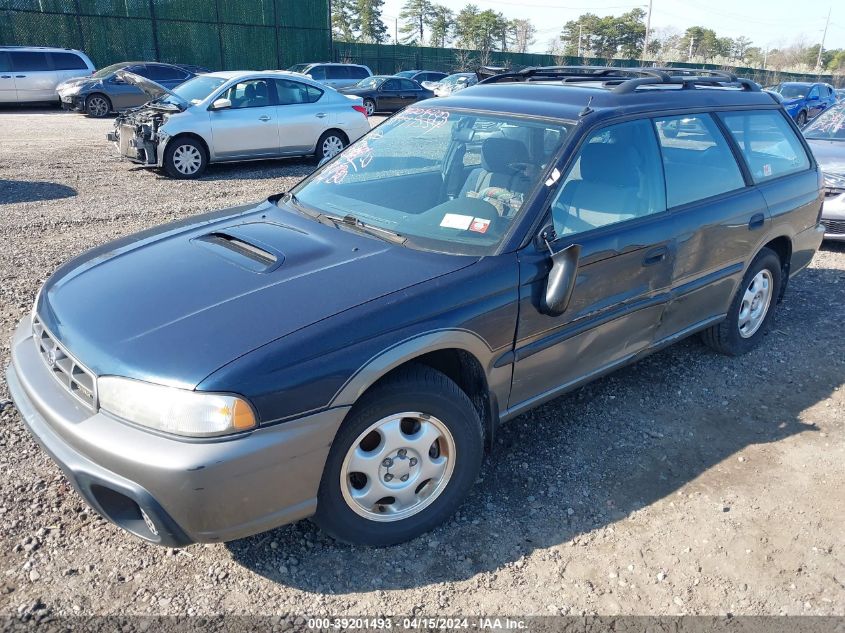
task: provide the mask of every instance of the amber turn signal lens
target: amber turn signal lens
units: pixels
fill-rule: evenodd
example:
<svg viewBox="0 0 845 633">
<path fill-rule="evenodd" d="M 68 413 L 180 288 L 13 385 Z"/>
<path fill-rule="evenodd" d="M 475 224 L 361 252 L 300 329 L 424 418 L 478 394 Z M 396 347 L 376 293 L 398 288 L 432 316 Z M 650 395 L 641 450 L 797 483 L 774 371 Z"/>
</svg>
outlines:
<svg viewBox="0 0 845 633">
<path fill-rule="evenodd" d="M 256 426 L 256 421 L 253 413 L 250 407 L 244 401 L 236 399 L 234 403 L 234 414 L 232 418 L 232 425 L 234 429 L 240 430 L 244 430 L 252 428 Z"/>
</svg>

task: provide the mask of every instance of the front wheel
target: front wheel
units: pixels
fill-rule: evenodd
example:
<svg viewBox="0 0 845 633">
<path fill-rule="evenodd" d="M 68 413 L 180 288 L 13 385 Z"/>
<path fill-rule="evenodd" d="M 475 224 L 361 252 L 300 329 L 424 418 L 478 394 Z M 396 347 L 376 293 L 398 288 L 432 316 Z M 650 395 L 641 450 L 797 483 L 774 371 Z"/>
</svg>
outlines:
<svg viewBox="0 0 845 633">
<path fill-rule="evenodd" d="M 805 111 L 801 111 L 796 118 L 796 122 L 799 127 L 802 127 L 806 124 L 807 120 L 807 114 Z"/>
<path fill-rule="evenodd" d="M 163 165 L 166 173 L 171 177 L 181 179 L 190 179 L 199 177 L 205 170 L 207 163 L 205 148 L 197 141 L 191 138 L 183 137 L 177 137 L 168 144 L 164 154 Z"/>
<path fill-rule="evenodd" d="M 391 378 L 365 395 L 342 425 L 332 445 L 320 485 L 315 521 L 325 531 L 338 540 L 361 545 L 386 546 L 412 539 L 445 521 L 457 508 L 469 492 L 479 472 L 483 453 L 483 435 L 479 416 L 466 394 L 444 374 L 425 366 L 414 366 Z"/>
<path fill-rule="evenodd" d="M 112 109 L 111 101 L 105 95 L 97 94 L 89 95 L 85 102 L 85 110 L 88 115 L 94 118 L 103 118 L 107 116 Z"/>
<path fill-rule="evenodd" d="M 782 280 L 782 267 L 780 259 L 774 251 L 764 248 L 754 259 L 746 272 L 730 306 L 727 317 L 723 322 L 702 332 L 702 340 L 709 346 L 722 353 L 735 356 L 748 352 L 758 345 L 768 329 L 774 314 L 780 291 Z"/>
</svg>

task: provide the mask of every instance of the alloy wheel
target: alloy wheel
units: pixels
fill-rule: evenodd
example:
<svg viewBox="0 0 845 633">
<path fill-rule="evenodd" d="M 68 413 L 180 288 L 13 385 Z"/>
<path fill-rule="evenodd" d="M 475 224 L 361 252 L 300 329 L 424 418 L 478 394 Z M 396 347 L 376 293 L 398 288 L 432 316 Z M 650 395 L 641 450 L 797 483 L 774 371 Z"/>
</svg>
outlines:
<svg viewBox="0 0 845 633">
<path fill-rule="evenodd" d="M 370 100 L 366 100 L 364 103 L 365 109 L 368 116 L 373 116 L 375 112 L 375 104 L 374 102 Z"/>
<path fill-rule="evenodd" d="M 109 105 L 104 97 L 94 96 L 88 99 L 88 113 L 95 117 L 103 117 L 107 115 L 109 111 Z"/>
<path fill-rule="evenodd" d="M 454 470 L 455 458 L 455 443 L 451 433 L 443 422 L 433 416 L 419 412 L 403 412 L 380 419 L 359 435 L 346 454 L 340 472 L 340 484 L 344 500 L 353 511 L 370 520 L 382 522 L 398 521 L 417 514 L 434 502 L 446 488 Z"/>
<path fill-rule="evenodd" d="M 771 272 L 764 268 L 754 276 L 745 291 L 741 302 L 738 317 L 738 326 L 740 335 L 744 338 L 750 338 L 759 330 L 768 312 L 772 298 L 773 281 Z"/>
<path fill-rule="evenodd" d="M 195 145 L 185 144 L 177 147 L 173 153 L 173 164 L 177 171 L 184 175 L 193 175 L 198 171 L 202 163 L 202 156 L 200 151 Z"/>
</svg>

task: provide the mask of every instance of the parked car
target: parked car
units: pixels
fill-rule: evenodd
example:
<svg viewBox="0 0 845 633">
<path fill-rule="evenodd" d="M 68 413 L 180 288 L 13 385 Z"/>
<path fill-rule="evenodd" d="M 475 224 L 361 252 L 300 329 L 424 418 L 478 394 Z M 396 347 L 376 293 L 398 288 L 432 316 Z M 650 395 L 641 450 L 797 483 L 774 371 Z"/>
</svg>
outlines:
<svg viewBox="0 0 845 633">
<path fill-rule="evenodd" d="M 836 103 L 836 98 L 833 88 L 829 84 L 823 83 L 795 82 L 784 82 L 771 89 L 783 96 L 783 106 L 800 127 L 829 107 Z"/>
<path fill-rule="evenodd" d="M 197 74 L 176 65 L 153 62 L 120 62 L 101 69 L 89 77 L 68 80 L 57 86 L 63 108 L 83 112 L 94 118 L 103 118 L 114 112 L 119 112 L 145 104 L 149 99 L 148 95 L 137 86 L 125 81 L 118 73 L 124 71 L 149 79 L 166 88 L 173 88 L 194 77 Z"/>
<path fill-rule="evenodd" d="M 20 47 L 0 46 L 0 103 L 54 102 L 58 100 L 57 86 L 67 79 L 91 75 L 96 68 L 86 54 L 81 51 L 71 49 L 40 47 Z"/>
<path fill-rule="evenodd" d="M 821 220 L 825 228 L 825 238 L 830 240 L 845 241 L 845 103 L 839 103 L 817 117 L 802 130 L 824 175 L 825 197 Z"/>
<path fill-rule="evenodd" d="M 256 72 L 246 71 L 217 72 L 200 75 L 171 90 L 126 70 L 119 70 L 116 75 L 126 83 L 142 89 L 147 95 L 148 104 L 118 117 L 108 139 L 114 142 L 121 156 L 146 167 L 161 168 L 170 176 L 176 178 L 195 178 L 201 176 L 209 163 L 316 154 L 320 159 L 332 157 L 370 129 L 362 99 L 342 95 L 302 75 L 279 71 Z"/>
<path fill-rule="evenodd" d="M 309 516 L 338 540 L 383 546 L 412 538 L 444 521 L 460 505 L 478 477 L 485 445 L 494 443 L 500 423 L 697 331 L 711 347 L 728 354 L 746 353 L 762 342 L 789 280 L 809 264 L 822 239 L 820 171 L 803 138 L 781 107 L 750 80 L 738 80 L 743 90 L 662 70 L 609 69 L 606 76 L 564 83 L 547 68 L 548 80 L 487 84 L 396 114 L 285 193 L 256 204 L 195 216 L 103 245 L 69 261 L 47 280 L 13 336 L 7 385 L 24 422 L 89 503 L 106 518 L 146 540 L 169 546 L 236 539 Z M 214 72 L 192 82 L 246 80 Z"/>
<path fill-rule="evenodd" d="M 450 75 L 433 85 L 425 86 L 434 92 L 435 96 L 448 96 L 455 92 L 474 85 L 478 83 L 478 79 L 476 73 L 456 73 Z"/>
<path fill-rule="evenodd" d="M 406 70 L 395 73 L 395 76 L 413 80 L 421 84 L 427 81 L 434 82 L 438 82 L 448 76 L 446 73 L 436 71 L 416 70 Z"/>
<path fill-rule="evenodd" d="M 424 88 L 418 83 L 412 80 L 391 76 L 378 75 L 363 80 L 354 86 L 346 88 L 339 89 L 340 94 L 361 97 L 369 117 L 377 112 L 394 112 L 414 103 L 434 96 L 433 92 Z"/>
<path fill-rule="evenodd" d="M 837 89 L 836 88 L 835 93 L 837 99 L 837 102 L 845 101 L 845 89 Z"/>
<path fill-rule="evenodd" d="M 177 64 L 175 65 L 195 75 L 202 74 L 206 74 L 212 72 L 209 68 L 202 66 L 195 65 L 191 64 Z"/>
<path fill-rule="evenodd" d="M 310 63 L 293 65 L 288 71 L 304 74 L 314 80 L 337 89 L 354 85 L 363 79 L 372 76 L 372 71 L 364 65 L 339 63 Z"/>
</svg>

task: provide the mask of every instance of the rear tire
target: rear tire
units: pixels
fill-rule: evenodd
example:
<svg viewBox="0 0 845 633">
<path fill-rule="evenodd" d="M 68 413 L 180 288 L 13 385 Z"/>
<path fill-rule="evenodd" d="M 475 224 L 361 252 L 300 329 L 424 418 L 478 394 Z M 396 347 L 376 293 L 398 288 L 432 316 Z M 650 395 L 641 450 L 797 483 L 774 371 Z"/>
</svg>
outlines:
<svg viewBox="0 0 845 633">
<path fill-rule="evenodd" d="M 422 365 L 414 364 L 365 394 L 348 415 L 333 441 L 320 484 L 315 521 L 325 532 L 340 541 L 369 546 L 386 546 L 404 542 L 432 529 L 447 519 L 465 499 L 479 472 L 483 454 L 483 432 L 478 413 L 465 393 L 443 373 Z"/>
<path fill-rule="evenodd" d="M 767 332 L 773 318 L 782 283 L 782 264 L 777 254 L 765 247 L 755 258 L 747 270 L 731 303 L 726 320 L 702 332 L 701 336 L 704 343 L 723 354 L 735 356 L 749 352 L 758 345 Z"/>
<path fill-rule="evenodd" d="M 336 130 L 328 130 L 322 134 L 317 143 L 316 148 L 316 158 L 320 161 L 326 160 L 332 158 L 345 148 L 350 143 L 345 134 Z"/>
<path fill-rule="evenodd" d="M 181 136 L 174 139 L 169 142 L 165 150 L 163 160 L 163 167 L 168 176 L 178 179 L 192 179 L 197 178 L 203 174 L 207 166 L 208 158 L 204 146 L 198 141 L 190 137 Z"/>
<path fill-rule="evenodd" d="M 88 115 L 93 118 L 105 118 L 112 110 L 112 105 L 110 99 L 104 95 L 99 93 L 95 93 L 88 96 L 85 103 L 85 110 Z"/>
<path fill-rule="evenodd" d="M 368 117 L 374 115 L 376 111 L 376 105 L 374 100 L 370 99 L 364 99 L 363 104 L 366 110 Z"/>
</svg>

